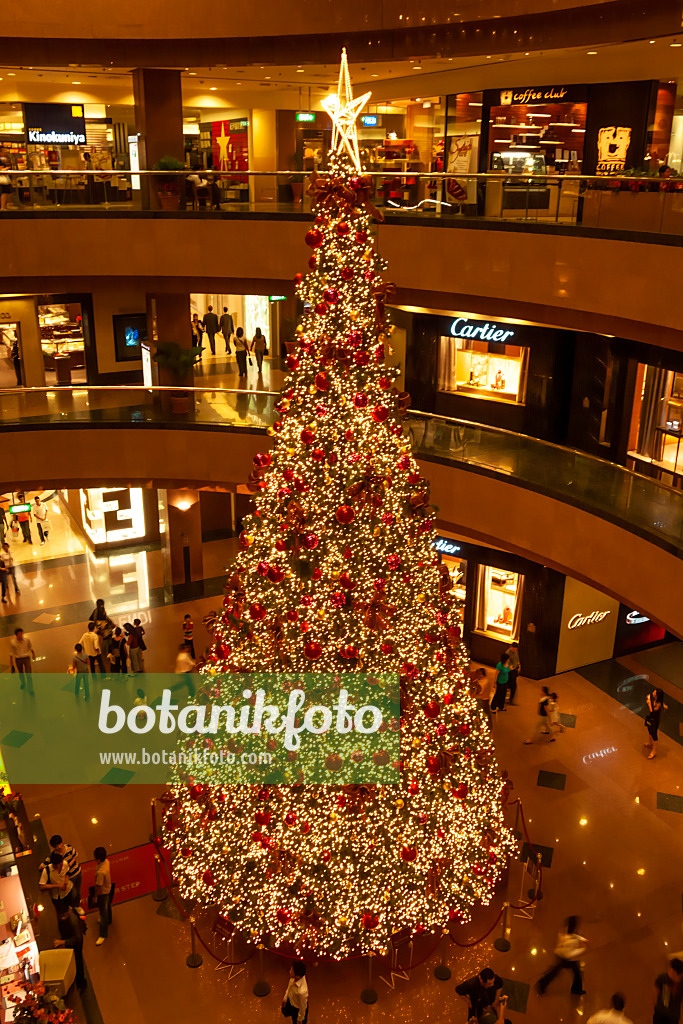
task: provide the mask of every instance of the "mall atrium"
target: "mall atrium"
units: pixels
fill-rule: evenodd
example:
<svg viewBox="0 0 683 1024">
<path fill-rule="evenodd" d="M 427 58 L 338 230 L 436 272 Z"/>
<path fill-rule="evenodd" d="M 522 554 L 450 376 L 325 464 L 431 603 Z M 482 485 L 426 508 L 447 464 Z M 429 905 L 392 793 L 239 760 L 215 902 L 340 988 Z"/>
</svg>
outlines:
<svg viewBox="0 0 683 1024">
<path fill-rule="evenodd" d="M 0 1023 L 109 1024 L 264 1024 L 287 1016 L 296 1024 L 683 1024 L 683 329 L 683 7 L 680 0 L 462 0 L 365 0 L 240 4 L 23 0 L 4 9 L 0 92 Z"/>
</svg>

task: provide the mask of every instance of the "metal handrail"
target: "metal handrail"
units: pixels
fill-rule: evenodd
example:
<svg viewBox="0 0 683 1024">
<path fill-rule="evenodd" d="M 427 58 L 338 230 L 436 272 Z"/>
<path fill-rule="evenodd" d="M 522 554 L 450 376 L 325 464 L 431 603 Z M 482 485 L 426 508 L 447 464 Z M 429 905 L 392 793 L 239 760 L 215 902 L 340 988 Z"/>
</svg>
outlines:
<svg viewBox="0 0 683 1024">
<path fill-rule="evenodd" d="M 589 182 L 596 181 L 603 183 L 614 181 L 640 181 L 663 183 L 673 187 L 678 183 L 683 189 L 683 177 L 660 178 L 656 175 L 637 175 L 627 172 L 605 175 L 583 175 L 579 174 L 514 172 L 503 171 L 495 172 L 401 171 L 388 168 L 381 171 L 364 171 L 362 176 L 382 178 L 388 177 L 433 180 L 478 180 L 499 182 L 503 180 L 515 180 L 526 183 L 549 181 L 553 182 L 572 180 Z M 189 174 L 210 175 L 222 177 L 264 177 L 309 178 L 312 172 L 295 170 L 269 171 L 198 169 L 185 168 L 181 170 L 136 170 L 127 169 L 46 169 L 42 170 L 34 169 L 21 170 L 11 169 L 2 169 L 1 173 L 13 177 L 44 176 L 67 177 L 71 176 L 78 177 L 90 176 L 97 177 L 122 175 L 159 177 L 164 176 L 187 178 Z"/>
</svg>

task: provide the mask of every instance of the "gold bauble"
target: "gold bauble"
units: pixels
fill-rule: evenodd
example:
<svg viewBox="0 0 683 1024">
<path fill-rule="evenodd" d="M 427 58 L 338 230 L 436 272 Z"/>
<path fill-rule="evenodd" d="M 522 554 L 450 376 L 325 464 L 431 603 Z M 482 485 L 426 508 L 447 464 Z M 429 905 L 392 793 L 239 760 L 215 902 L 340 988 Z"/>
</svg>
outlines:
<svg viewBox="0 0 683 1024">
<path fill-rule="evenodd" d="M 304 333 L 304 329 L 303 325 L 299 324 L 296 328 L 296 333 L 298 334 L 302 334 Z"/>
<path fill-rule="evenodd" d="M 416 601 L 419 603 L 424 603 L 426 599 L 424 594 L 418 594 L 416 597 Z"/>
<path fill-rule="evenodd" d="M 399 809 L 404 808 L 405 804 L 404 800 L 400 799 L 399 798 L 396 802 L 395 806 Z"/>
</svg>

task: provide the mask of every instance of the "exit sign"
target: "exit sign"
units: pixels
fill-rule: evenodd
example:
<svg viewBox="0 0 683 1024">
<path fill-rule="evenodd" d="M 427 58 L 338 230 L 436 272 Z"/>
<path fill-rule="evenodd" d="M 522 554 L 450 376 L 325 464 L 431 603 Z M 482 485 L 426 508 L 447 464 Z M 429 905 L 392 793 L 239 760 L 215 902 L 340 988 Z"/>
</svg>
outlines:
<svg viewBox="0 0 683 1024">
<path fill-rule="evenodd" d="M 270 294 L 269 299 L 270 302 L 274 302 L 285 301 L 287 297 L 284 295 L 271 295 Z"/>
<path fill-rule="evenodd" d="M 26 512 L 30 511 L 31 507 L 31 503 L 25 503 L 23 504 L 9 505 L 9 511 L 14 514 Z"/>
<path fill-rule="evenodd" d="M 297 122 L 315 122 L 316 118 L 316 114 L 311 112 L 298 112 L 296 115 Z"/>
<path fill-rule="evenodd" d="M 379 122 L 378 115 L 361 115 L 360 120 L 362 125 L 366 127 L 374 127 L 378 126 Z"/>
</svg>

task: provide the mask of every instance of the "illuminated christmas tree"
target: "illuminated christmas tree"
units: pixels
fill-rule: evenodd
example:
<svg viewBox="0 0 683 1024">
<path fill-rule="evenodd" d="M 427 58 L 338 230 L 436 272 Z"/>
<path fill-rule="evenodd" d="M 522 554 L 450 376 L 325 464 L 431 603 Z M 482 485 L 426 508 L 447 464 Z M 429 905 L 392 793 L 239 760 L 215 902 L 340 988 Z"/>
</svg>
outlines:
<svg viewBox="0 0 683 1024">
<path fill-rule="evenodd" d="M 338 94 L 326 102 L 334 124 L 331 172 L 312 179 L 310 188 L 317 216 L 305 239 L 312 252 L 307 276 L 296 275 L 306 312 L 298 329 L 298 351 L 287 358 L 290 374 L 283 388 L 271 451 L 256 456 L 250 485 L 255 494 L 253 515 L 246 521 L 223 612 L 216 622 L 209 679 L 213 695 L 227 700 L 242 685 L 243 673 L 396 673 L 401 679 L 401 782 L 397 785 L 176 786 L 170 799 L 164 835 L 183 896 L 217 907 L 252 937 L 271 934 L 277 942 L 338 957 L 385 948 L 392 932 L 407 925 L 416 933 L 467 919 L 474 904 L 489 904 L 501 869 L 514 844 L 502 818 L 502 780 L 494 759 L 491 737 L 466 683 L 467 652 L 461 638 L 450 576 L 432 549 L 434 514 L 428 489 L 400 423 L 408 398 L 393 387 L 398 372 L 386 364 L 391 330 L 384 305 L 392 287 L 379 276 L 383 268 L 371 238 L 372 186 L 361 174 L 355 120 L 368 96 L 352 100 L 344 53 Z"/>
</svg>

